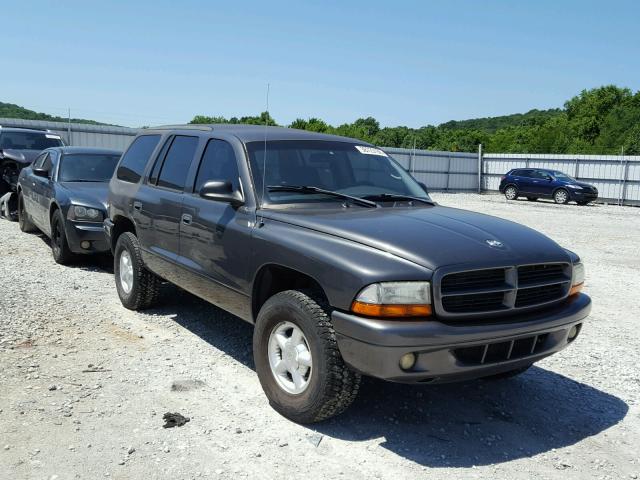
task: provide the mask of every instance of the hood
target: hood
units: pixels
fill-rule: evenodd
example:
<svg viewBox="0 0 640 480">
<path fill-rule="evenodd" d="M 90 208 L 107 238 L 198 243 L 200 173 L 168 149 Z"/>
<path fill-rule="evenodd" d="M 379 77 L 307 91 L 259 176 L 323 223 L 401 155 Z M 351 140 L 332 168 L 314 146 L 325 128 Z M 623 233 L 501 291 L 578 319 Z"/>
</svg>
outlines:
<svg viewBox="0 0 640 480">
<path fill-rule="evenodd" d="M 39 154 L 42 150 L 23 150 L 5 149 L 0 150 L 0 151 L 4 157 L 13 160 L 26 166 L 32 163 L 32 162 Z"/>
<path fill-rule="evenodd" d="M 388 252 L 433 270 L 439 267 L 462 264 L 483 266 L 566 261 L 570 261 L 569 254 L 555 242 L 539 232 L 519 224 L 491 216 L 438 205 L 431 207 L 323 210 L 275 210 L 262 212 L 264 217 L 337 236 Z"/>
<path fill-rule="evenodd" d="M 107 208 L 108 186 L 108 182 L 61 182 L 60 185 L 67 190 L 67 195 L 72 203 L 86 206 L 101 207 L 105 212 Z"/>
<path fill-rule="evenodd" d="M 581 187 L 589 189 L 594 188 L 596 188 L 592 185 L 587 183 L 576 181 L 563 181 L 560 183 L 567 185 L 577 185 Z"/>
</svg>

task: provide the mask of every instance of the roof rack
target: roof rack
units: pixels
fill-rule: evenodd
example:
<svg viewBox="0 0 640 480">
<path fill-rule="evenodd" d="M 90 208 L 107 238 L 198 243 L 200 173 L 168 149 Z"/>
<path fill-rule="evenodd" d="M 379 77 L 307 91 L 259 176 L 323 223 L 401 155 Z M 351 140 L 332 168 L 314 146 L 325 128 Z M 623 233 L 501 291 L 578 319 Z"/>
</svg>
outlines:
<svg viewBox="0 0 640 480">
<path fill-rule="evenodd" d="M 200 124 L 179 124 L 177 125 L 166 125 L 150 127 L 147 129 L 152 130 L 171 130 L 175 129 L 186 130 L 212 131 L 215 129 L 212 125 Z"/>
</svg>

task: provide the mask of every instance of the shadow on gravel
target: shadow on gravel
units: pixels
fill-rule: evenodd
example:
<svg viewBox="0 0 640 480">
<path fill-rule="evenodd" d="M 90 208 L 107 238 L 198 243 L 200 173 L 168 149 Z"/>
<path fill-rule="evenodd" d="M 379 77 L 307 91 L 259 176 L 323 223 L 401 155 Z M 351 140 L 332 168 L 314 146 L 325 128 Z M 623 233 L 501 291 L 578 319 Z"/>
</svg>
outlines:
<svg viewBox="0 0 640 480">
<path fill-rule="evenodd" d="M 574 444 L 613 426 L 625 417 L 628 407 L 622 400 L 590 386 L 541 368 L 534 367 L 518 377 L 501 381 L 478 381 L 459 384 L 420 386 L 396 384 L 365 378 L 358 398 L 348 411 L 336 418 L 307 428 L 324 435 L 350 441 L 365 441 L 382 439 L 380 446 L 421 465 L 432 467 L 467 467 L 499 463 L 534 455 Z M 223 351 L 244 365 L 254 369 L 251 346 L 253 327 L 229 314 L 186 293 L 172 287 L 163 298 L 171 298 L 170 304 L 149 312 L 173 315 L 175 321 L 213 346 Z"/>
<path fill-rule="evenodd" d="M 83 270 L 95 272 L 104 272 L 113 274 L 113 256 L 109 253 L 102 254 L 77 255 L 73 261 L 67 267 L 74 268 L 79 268 Z M 47 246 L 49 249 L 51 246 L 51 241 L 45 234 L 39 233 L 35 233 Z"/>
</svg>

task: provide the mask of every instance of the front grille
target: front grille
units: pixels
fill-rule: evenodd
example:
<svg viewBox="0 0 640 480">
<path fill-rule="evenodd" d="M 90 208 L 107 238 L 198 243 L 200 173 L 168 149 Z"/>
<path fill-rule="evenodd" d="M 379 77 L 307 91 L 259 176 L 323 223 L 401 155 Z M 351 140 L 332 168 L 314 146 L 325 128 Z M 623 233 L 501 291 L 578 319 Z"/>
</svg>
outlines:
<svg viewBox="0 0 640 480">
<path fill-rule="evenodd" d="M 523 289 L 518 290 L 515 305 L 516 308 L 546 303 L 562 297 L 564 293 L 564 286 L 561 284 L 554 284 L 552 285 L 547 285 Z"/>
<path fill-rule="evenodd" d="M 571 268 L 569 263 L 548 263 L 542 264 L 513 266 L 446 273 L 440 278 L 436 298 L 436 311 L 446 317 L 468 317 L 478 314 L 497 313 L 520 308 L 529 308 L 562 299 L 568 294 L 571 277 Z"/>
<path fill-rule="evenodd" d="M 479 270 L 456 273 L 448 275 L 442 280 L 441 291 L 444 293 L 452 293 L 456 291 L 474 288 L 489 288 L 504 285 L 505 281 L 505 268 L 497 268 L 495 269 Z"/>
<path fill-rule="evenodd" d="M 457 360 L 466 365 L 480 365 L 496 363 L 504 361 L 522 358 L 539 353 L 545 350 L 545 345 L 550 334 L 547 333 L 508 341 L 507 341 L 454 349 L 453 353 Z"/>
<path fill-rule="evenodd" d="M 532 285 L 540 282 L 555 281 L 561 281 L 565 280 L 565 266 L 562 264 L 541 264 L 537 265 L 532 265 L 522 266 L 518 268 L 518 286 Z"/>
<path fill-rule="evenodd" d="M 445 309 L 450 312 L 460 313 L 480 311 L 495 310 L 505 308 L 504 303 L 504 292 L 492 292 L 485 294 L 456 295 L 444 297 L 442 302 Z"/>
</svg>

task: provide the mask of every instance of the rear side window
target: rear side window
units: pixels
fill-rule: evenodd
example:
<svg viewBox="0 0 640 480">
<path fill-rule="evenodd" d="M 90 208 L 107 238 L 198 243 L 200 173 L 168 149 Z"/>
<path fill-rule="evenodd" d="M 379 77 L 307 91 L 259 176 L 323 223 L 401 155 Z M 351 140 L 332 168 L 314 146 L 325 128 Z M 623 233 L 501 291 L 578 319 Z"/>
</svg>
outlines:
<svg viewBox="0 0 640 480">
<path fill-rule="evenodd" d="M 135 183 L 139 181 L 146 165 L 152 153 L 156 147 L 160 139 L 160 135 L 144 135 L 136 138 L 123 156 L 117 171 L 117 178 L 124 181 Z"/>
<path fill-rule="evenodd" d="M 230 181 L 234 190 L 239 190 L 239 174 L 235 154 L 231 145 L 225 141 L 213 139 L 208 142 L 199 167 L 196 180 L 195 193 L 199 192 L 202 187 L 207 181 L 214 180 Z"/>
<path fill-rule="evenodd" d="M 170 146 L 162 166 L 158 180 L 157 185 L 163 187 L 178 190 L 183 190 L 185 185 L 187 174 L 198 145 L 199 137 L 181 136 L 176 136 Z"/>
</svg>

